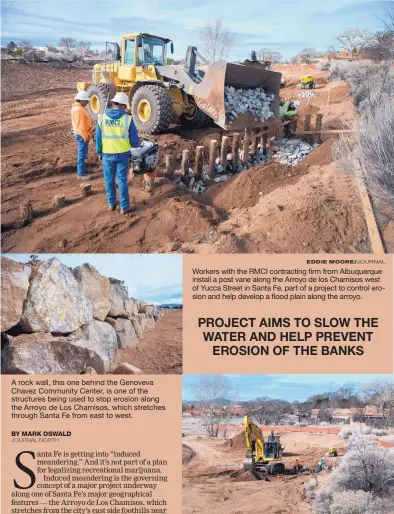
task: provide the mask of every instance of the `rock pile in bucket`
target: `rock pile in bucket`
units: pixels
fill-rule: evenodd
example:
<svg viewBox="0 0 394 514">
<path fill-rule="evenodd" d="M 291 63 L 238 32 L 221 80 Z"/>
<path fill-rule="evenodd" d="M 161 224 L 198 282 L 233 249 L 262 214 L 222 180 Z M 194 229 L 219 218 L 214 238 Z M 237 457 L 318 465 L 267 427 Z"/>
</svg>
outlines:
<svg viewBox="0 0 394 514">
<path fill-rule="evenodd" d="M 274 94 L 267 94 L 263 88 L 245 89 L 237 88 L 230 86 L 225 86 L 224 95 L 226 113 L 229 121 L 235 120 L 239 115 L 247 113 L 252 115 L 253 117 L 265 121 L 274 117 L 273 113 L 270 109 L 270 105 L 274 98 Z"/>
</svg>

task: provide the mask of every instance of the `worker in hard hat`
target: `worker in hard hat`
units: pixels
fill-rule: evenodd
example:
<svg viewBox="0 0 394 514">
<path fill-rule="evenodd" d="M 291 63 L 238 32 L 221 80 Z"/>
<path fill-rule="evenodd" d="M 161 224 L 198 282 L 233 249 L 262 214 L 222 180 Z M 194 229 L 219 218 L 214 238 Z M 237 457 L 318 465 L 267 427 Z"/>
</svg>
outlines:
<svg viewBox="0 0 394 514">
<path fill-rule="evenodd" d="M 317 472 L 319 473 L 323 470 L 324 464 L 324 459 L 323 457 L 319 460 L 318 465 Z"/>
<path fill-rule="evenodd" d="M 298 458 L 295 458 L 294 462 L 293 460 L 293 474 L 296 474 L 298 470 L 299 466 L 299 462 Z"/>
<path fill-rule="evenodd" d="M 88 154 L 88 145 L 92 134 L 92 130 L 90 118 L 86 108 L 90 100 L 89 94 L 85 91 L 79 91 L 74 100 L 71 111 L 71 116 L 73 133 L 78 145 L 77 168 L 77 178 L 83 180 L 87 179 L 86 161 Z"/>
<path fill-rule="evenodd" d="M 112 107 L 106 109 L 105 113 L 99 116 L 96 128 L 96 150 L 102 160 L 105 185 L 109 208 L 113 212 L 117 205 L 115 179 L 117 176 L 120 200 L 120 210 L 121 214 L 125 215 L 135 209 L 135 205 L 130 205 L 128 184 L 127 181 L 129 157 L 131 148 L 139 146 L 139 139 L 137 130 L 131 116 L 125 112 L 129 105 L 129 99 L 126 93 L 121 92 L 115 94 L 111 101 Z"/>
<path fill-rule="evenodd" d="M 287 101 L 281 100 L 280 105 L 280 119 L 282 120 L 285 118 L 289 118 L 293 116 L 297 113 L 297 108 L 294 102 L 286 100 Z"/>
</svg>

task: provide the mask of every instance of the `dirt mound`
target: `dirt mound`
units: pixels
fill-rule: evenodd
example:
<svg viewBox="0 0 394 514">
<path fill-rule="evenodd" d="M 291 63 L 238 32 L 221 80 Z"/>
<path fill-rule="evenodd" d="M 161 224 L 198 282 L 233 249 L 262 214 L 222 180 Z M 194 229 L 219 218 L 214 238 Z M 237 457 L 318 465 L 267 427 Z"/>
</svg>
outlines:
<svg viewBox="0 0 394 514">
<path fill-rule="evenodd" d="M 244 171 L 226 183 L 220 183 L 212 188 L 207 194 L 208 199 L 210 197 L 214 206 L 228 211 L 237 208 L 244 208 L 254 206 L 259 200 L 263 196 L 284 185 L 296 183 L 300 175 L 305 174 L 305 169 L 300 167 L 291 167 L 277 163 L 265 165 L 259 165 Z"/>
<path fill-rule="evenodd" d="M 227 440 L 223 443 L 223 446 L 227 448 L 240 449 L 246 449 L 245 432 L 243 431 L 232 438 Z"/>
<path fill-rule="evenodd" d="M 322 166 L 327 165 L 331 163 L 333 159 L 332 153 L 333 145 L 333 139 L 325 141 L 318 147 L 306 156 L 302 161 L 299 166 L 303 169 L 309 168 L 313 166 Z"/>
<path fill-rule="evenodd" d="M 195 455 L 195 453 L 193 449 L 188 446 L 184 444 L 182 444 L 182 464 L 185 464 L 191 461 Z"/>
<path fill-rule="evenodd" d="M 338 174 L 332 164 L 324 167 L 315 166 L 310 168 L 310 172 L 300 177 L 296 183 L 279 188 L 264 196 L 253 207 L 233 210 L 228 219 L 221 224 L 216 234 L 216 240 L 210 244 L 206 244 L 197 251 L 209 253 L 220 253 L 222 248 L 229 245 L 230 240 L 236 253 L 339 253 L 370 252 L 370 246 L 356 183 L 353 177 Z M 349 203 L 349 197 L 354 200 Z"/>
</svg>

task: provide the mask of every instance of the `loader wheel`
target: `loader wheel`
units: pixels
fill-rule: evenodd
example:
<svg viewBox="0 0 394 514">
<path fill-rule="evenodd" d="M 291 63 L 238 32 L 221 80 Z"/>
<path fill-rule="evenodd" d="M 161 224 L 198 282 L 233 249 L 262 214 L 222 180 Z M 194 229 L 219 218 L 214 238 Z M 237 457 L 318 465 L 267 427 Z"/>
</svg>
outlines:
<svg viewBox="0 0 394 514">
<path fill-rule="evenodd" d="M 193 105 L 193 112 L 190 114 L 183 114 L 180 118 L 181 124 L 186 127 L 191 128 L 202 128 L 207 122 L 209 118 L 203 111 L 198 108 L 194 101 L 189 98 L 189 102 Z"/>
<path fill-rule="evenodd" d="M 309 89 L 314 89 L 314 82 L 311 82 L 309 85 Z"/>
<path fill-rule="evenodd" d="M 109 90 L 106 84 L 93 84 L 86 90 L 90 97 L 90 101 L 87 107 L 90 117 L 95 121 L 97 121 L 99 115 L 104 113 L 107 106 L 109 94 Z"/>
<path fill-rule="evenodd" d="M 171 100 L 163 87 L 154 85 L 141 86 L 133 95 L 131 109 L 133 120 L 138 130 L 146 133 L 155 134 L 160 133 L 167 129 L 171 122 L 173 114 Z"/>
</svg>

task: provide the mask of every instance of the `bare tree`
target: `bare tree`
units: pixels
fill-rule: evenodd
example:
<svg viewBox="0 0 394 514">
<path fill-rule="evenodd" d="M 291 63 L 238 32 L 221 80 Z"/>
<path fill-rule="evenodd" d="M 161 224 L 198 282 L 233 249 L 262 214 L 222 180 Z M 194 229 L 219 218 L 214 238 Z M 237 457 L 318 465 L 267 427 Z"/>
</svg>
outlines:
<svg viewBox="0 0 394 514">
<path fill-rule="evenodd" d="M 394 382 L 385 381 L 381 380 L 376 380 L 367 385 L 364 390 L 364 393 L 368 401 L 373 405 L 377 406 L 381 410 L 383 421 L 386 417 L 386 411 L 388 411 L 390 416 L 394 408 Z"/>
<path fill-rule="evenodd" d="M 48 52 L 55 53 L 59 53 L 59 52 L 58 48 L 52 45 L 46 45 L 46 50 L 47 48 Z"/>
<path fill-rule="evenodd" d="M 76 48 L 79 52 L 80 53 L 80 57 L 82 58 L 86 57 L 89 52 L 91 47 L 91 43 L 90 42 L 80 41 L 76 43 Z"/>
<path fill-rule="evenodd" d="M 275 399 L 268 397 L 260 397 L 251 402 L 247 408 L 247 413 L 256 420 L 259 425 L 267 425 L 272 423 L 276 424 L 280 424 L 286 414 L 291 413 L 294 409 L 289 402 L 279 399 Z"/>
<path fill-rule="evenodd" d="M 312 62 L 315 58 L 319 56 L 319 52 L 314 48 L 306 48 L 299 52 L 296 57 L 301 58 L 301 61 L 308 64 Z"/>
<path fill-rule="evenodd" d="M 272 63 L 276 63 L 281 61 L 283 57 L 281 53 L 277 51 L 269 49 L 270 48 L 262 48 L 257 52 L 257 56 L 258 60 L 263 61 L 272 61 Z"/>
<path fill-rule="evenodd" d="M 68 37 L 64 37 L 60 39 L 58 46 L 64 50 L 67 54 L 71 54 L 74 49 L 75 49 L 77 42 L 74 38 Z"/>
<path fill-rule="evenodd" d="M 200 33 L 200 38 L 203 45 L 203 51 L 208 61 L 213 64 L 221 60 L 226 60 L 233 46 L 235 38 L 234 37 L 229 30 L 223 27 L 221 19 L 217 18 L 213 23 L 207 23 Z"/>
<path fill-rule="evenodd" d="M 227 417 L 230 411 L 232 402 L 229 400 L 230 392 L 230 383 L 228 379 L 221 375 L 203 375 L 198 383 L 194 388 L 195 395 L 200 404 L 203 425 L 210 437 L 217 437 L 220 429 L 220 422 Z M 223 400 L 226 400 L 226 409 L 223 408 Z"/>
<path fill-rule="evenodd" d="M 364 48 L 372 43 L 373 39 L 373 35 L 367 31 L 363 31 L 359 29 L 349 29 L 337 35 L 335 39 L 339 44 L 341 48 L 350 54 L 352 59 L 360 56 L 361 52 Z"/>
<path fill-rule="evenodd" d="M 26 40 L 22 40 L 21 42 L 20 40 L 18 47 L 24 52 L 25 52 L 32 49 L 33 47 L 30 41 Z"/>
</svg>

